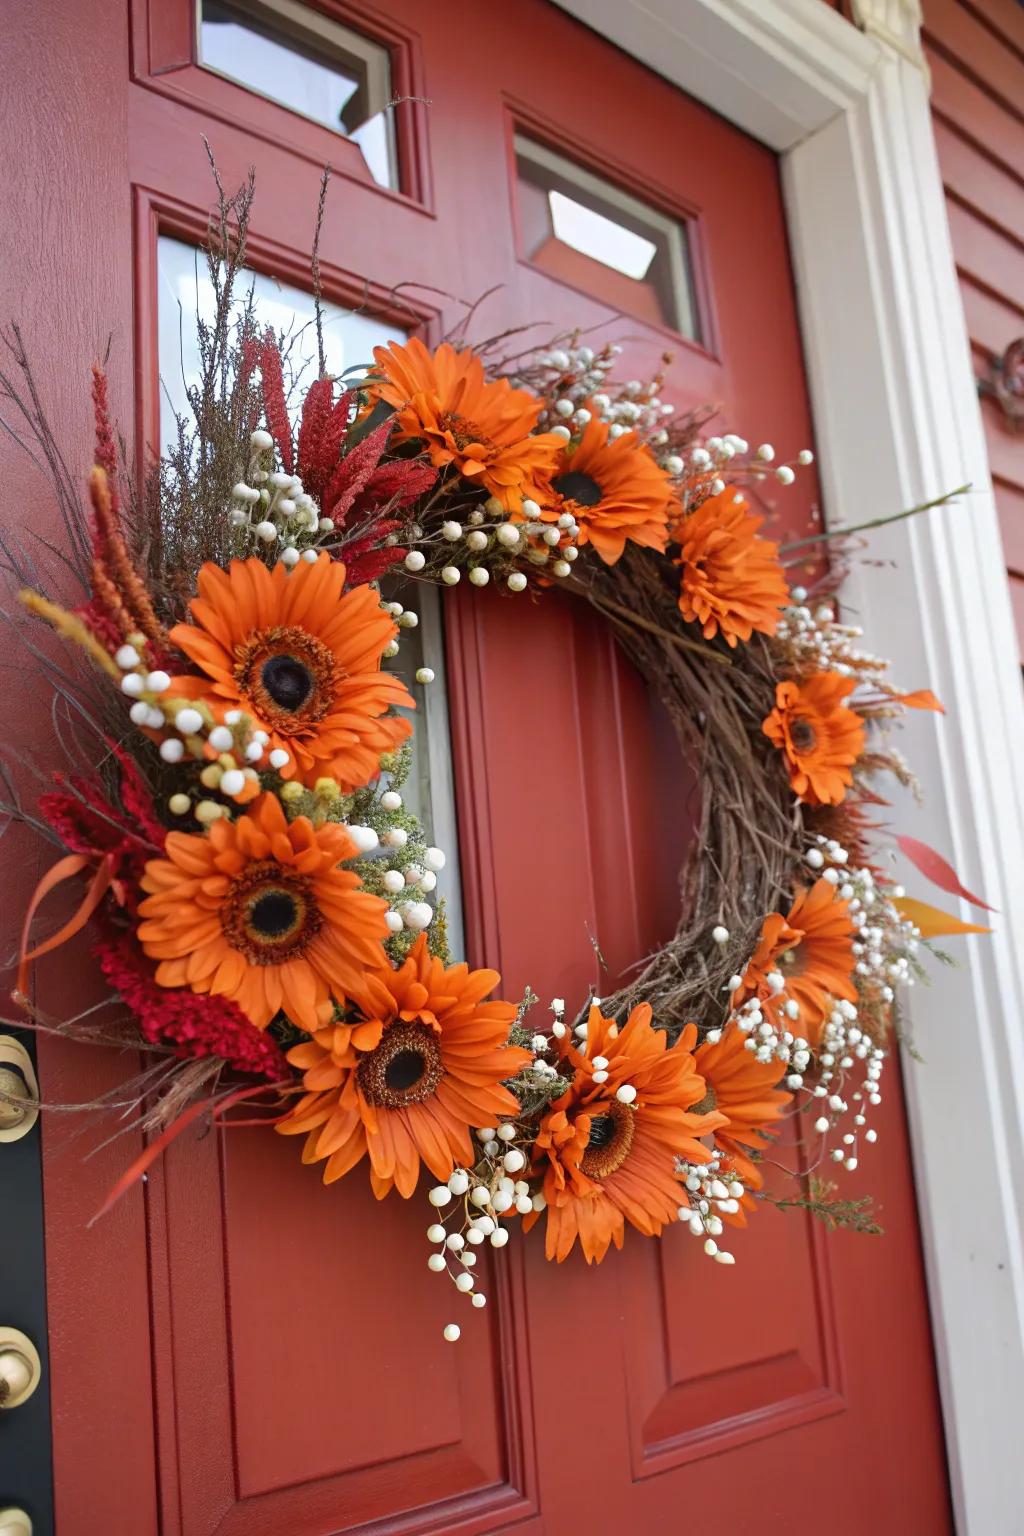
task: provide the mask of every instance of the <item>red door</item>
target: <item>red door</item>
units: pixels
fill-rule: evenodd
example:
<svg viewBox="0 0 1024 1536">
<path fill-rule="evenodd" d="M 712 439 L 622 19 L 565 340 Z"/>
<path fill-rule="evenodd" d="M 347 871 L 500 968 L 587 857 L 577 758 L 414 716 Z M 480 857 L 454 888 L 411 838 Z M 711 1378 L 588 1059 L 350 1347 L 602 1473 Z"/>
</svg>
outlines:
<svg viewBox="0 0 1024 1536">
<path fill-rule="evenodd" d="M 247 1130 L 182 1143 L 107 1220 L 85 1226 L 132 1151 L 127 1137 L 85 1162 L 89 1139 L 48 1121 L 45 1172 L 56 1492 L 59 1536 L 381 1532 L 672 1532 L 685 1528 L 856 1536 L 880 1526 L 933 1536 L 950 1528 L 944 1457 L 903 1109 L 892 1084 L 876 1157 L 861 1164 L 864 1188 L 884 1186 L 884 1238 L 824 1234 L 807 1216 L 764 1211 L 734 1242 L 735 1268 L 712 1265 L 681 1231 L 655 1244 L 634 1235 L 599 1268 L 546 1265 L 539 1239 L 493 1254 L 486 1310 L 461 1314 L 463 1344 L 441 1342 L 451 1298 L 426 1272 L 426 1204 L 378 1206 L 358 1174 L 325 1191 L 288 1142 Z M 639 377 L 672 350 L 664 397 L 680 408 L 717 402 L 728 427 L 795 452 L 812 440 L 776 162 L 771 154 L 542 0 L 495 8 L 462 0 L 383 0 L 379 7 L 319 0 L 315 11 L 382 44 L 404 104 L 395 111 L 399 187 L 376 185 L 356 144 L 198 65 L 193 0 L 91 0 L 73 7 L 22 3 L 15 5 L 6 78 L 25 97 L 10 147 L 28 192 L 3 312 L 24 312 L 27 342 L 45 366 L 52 414 L 82 429 L 75 468 L 87 468 L 87 364 L 113 335 L 112 370 L 124 421 L 135 415 L 140 443 L 157 441 L 156 242 L 161 233 L 201 241 L 212 189 L 199 134 L 207 134 L 229 187 L 257 165 L 250 265 L 290 284 L 305 284 L 321 164 L 335 165 L 323 240 L 325 294 L 435 339 L 463 314 L 457 301 L 495 289 L 474 325 L 477 338 L 528 322 L 601 327 Z M 448 664 L 468 959 L 501 968 L 507 993 L 578 998 L 596 977 L 591 934 L 616 972 L 672 929 L 691 790 L 639 683 L 592 617 L 554 596 L 538 606 L 462 591 L 447 607 Z M 678 338 L 639 279 L 532 240 L 528 189 L 516 189 L 515 134 L 555 152 L 685 230 L 694 339 Z M 43 1042 L 44 1095 L 86 1099 L 115 1082 L 124 1064 Z M 51 1011 L 81 1006 L 86 962 L 76 976 L 50 968 L 40 1002 Z M 812 496 L 808 487 L 779 494 L 778 523 L 806 532 Z"/>
</svg>

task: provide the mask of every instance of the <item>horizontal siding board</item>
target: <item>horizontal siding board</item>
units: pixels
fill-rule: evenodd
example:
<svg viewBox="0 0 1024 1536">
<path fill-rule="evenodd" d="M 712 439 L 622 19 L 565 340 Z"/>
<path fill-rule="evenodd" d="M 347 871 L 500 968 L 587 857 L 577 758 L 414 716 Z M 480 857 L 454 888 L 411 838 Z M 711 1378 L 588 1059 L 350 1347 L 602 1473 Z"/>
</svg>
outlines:
<svg viewBox="0 0 1024 1536">
<path fill-rule="evenodd" d="M 997 481 L 994 486 L 1006 563 L 1013 574 L 1024 580 L 1024 486 L 1018 484 L 1013 486 Z"/>
<path fill-rule="evenodd" d="M 1022 454 L 1024 450 L 1024 434 L 1012 430 L 999 406 L 993 400 L 984 400 L 983 407 L 991 473 L 994 481 L 1013 487 L 1024 485 L 1024 471 L 1022 467 Z"/>
<path fill-rule="evenodd" d="M 948 193 L 1014 244 L 1024 249 L 1024 185 L 982 153 L 943 118 L 936 114 L 934 120 L 936 144 L 944 183 Z"/>
<path fill-rule="evenodd" d="M 1019 0 L 960 0 L 962 7 L 983 22 L 1009 47 L 1018 53 L 1024 62 L 1024 9 Z"/>
<path fill-rule="evenodd" d="M 1022 666 L 1024 666 L 1024 578 L 1010 575 L 1010 587 L 1011 599 L 1015 616 L 1018 641 L 1019 654 Z"/>
<path fill-rule="evenodd" d="M 927 52 L 932 74 L 932 100 L 934 109 L 1011 176 L 1024 185 L 1024 124 L 1004 110 L 1001 105 L 939 53 L 929 48 Z"/>
<path fill-rule="evenodd" d="M 1007 240 L 954 199 L 947 199 L 947 205 L 954 252 L 958 268 L 979 287 L 998 296 L 1005 305 L 1016 312 L 1018 321 L 1015 334 L 1021 331 L 1020 321 L 1024 319 L 1024 248 Z M 1007 335 L 1004 345 L 1014 338 Z"/>
<path fill-rule="evenodd" d="M 1024 331 L 1020 315 L 996 296 L 978 287 L 961 271 L 961 289 L 969 337 L 978 355 L 979 368 L 985 360 L 1001 356 L 1009 342 Z"/>
<path fill-rule="evenodd" d="M 946 192 L 950 229 L 976 372 L 983 376 L 1011 342 L 1024 334 L 1024 7 L 1011 0 L 925 0 L 924 37 L 932 79 L 932 100 L 936 145 Z M 1024 660 L 1024 432 L 1014 432 L 998 405 L 988 397 L 983 402 L 983 416 L 1021 656 Z"/>
<path fill-rule="evenodd" d="M 1019 59 L 990 28 L 956 0 L 931 0 L 926 13 L 924 36 L 929 46 L 942 52 L 946 59 L 1000 103 L 1001 107 L 1024 124 L 1024 103 L 1020 99 Z"/>
</svg>

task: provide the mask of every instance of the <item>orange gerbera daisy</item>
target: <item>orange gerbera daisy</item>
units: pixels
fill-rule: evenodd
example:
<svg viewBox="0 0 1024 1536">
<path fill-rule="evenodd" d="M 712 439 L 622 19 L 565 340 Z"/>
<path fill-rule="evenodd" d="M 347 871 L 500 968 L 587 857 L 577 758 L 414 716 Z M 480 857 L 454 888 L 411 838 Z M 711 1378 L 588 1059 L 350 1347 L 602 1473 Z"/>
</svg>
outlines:
<svg viewBox="0 0 1024 1536">
<path fill-rule="evenodd" d="M 852 781 L 851 768 L 864 751 L 865 729 L 862 718 L 843 702 L 856 687 L 855 680 L 832 671 L 815 672 L 805 682 L 785 681 L 776 684 L 776 706 L 763 723 L 763 731 L 785 755 L 792 788 L 798 797 L 811 805 L 840 803 Z"/>
<path fill-rule="evenodd" d="M 785 997 L 798 1003 L 799 1015 L 791 1028 L 815 1045 L 834 1000 L 856 1001 L 857 992 L 852 980 L 855 961 L 853 950 L 854 929 L 847 902 L 839 897 L 832 883 L 820 878 L 810 889 L 799 888 L 786 918 L 776 911 L 765 918 L 759 942 L 745 973 L 741 989 L 733 997 L 737 1006 L 752 996 L 759 996 L 770 1011 L 774 1011 L 772 989 L 767 978 L 774 971 L 785 977 Z"/>
<path fill-rule="evenodd" d="M 529 1051 L 506 1044 L 517 1009 L 504 1001 L 483 1001 L 501 979 L 493 970 L 470 971 L 464 963 L 446 968 L 430 953 L 422 934 L 400 967 L 366 974 L 350 992 L 355 1013 L 349 1021 L 317 1028 L 311 1041 L 292 1048 L 288 1060 L 303 1070 L 307 1092 L 277 1129 L 283 1134 L 308 1134 L 302 1160 L 311 1163 L 326 1159 L 324 1183 L 340 1178 L 368 1153 L 373 1191 L 380 1200 L 394 1187 L 406 1198 L 416 1190 L 421 1160 L 437 1180 L 446 1181 L 456 1165 L 468 1165 L 474 1160 L 470 1130 L 518 1113 L 518 1101 L 503 1084 L 533 1060 Z"/>
<path fill-rule="evenodd" d="M 777 1061 L 759 1062 L 752 1051 L 746 1049 L 747 1036 L 734 1022 L 724 1030 L 719 1041 L 703 1043 L 695 1053 L 696 1067 L 706 1082 L 706 1096 L 698 1108 L 705 1111 L 716 1110 L 725 1117 L 725 1123 L 714 1132 L 715 1145 L 728 1155 L 737 1175 L 747 1188 L 760 1188 L 763 1182 L 762 1175 L 749 1155 L 750 1151 L 761 1151 L 770 1137 L 774 1123 L 779 1121 L 793 1096 L 777 1087 L 786 1069 Z"/>
<path fill-rule="evenodd" d="M 235 1002 L 257 1028 L 264 1029 L 280 1010 L 305 1031 L 320 1028 L 331 997 L 341 1001 L 363 983 L 366 970 L 384 965 L 381 941 L 387 936 L 384 901 L 361 890 L 358 876 L 337 866 L 358 853 L 346 830 L 335 823 L 316 828 L 303 816 L 289 823 L 277 798 L 265 792 L 236 821 L 216 820 L 205 836 L 170 832 L 165 843 L 166 857 L 148 861 L 141 883 L 148 896 L 140 905 L 139 937 L 145 952 L 158 961 L 155 977 L 160 985 L 225 996 Z"/>
<path fill-rule="evenodd" d="M 232 706 L 245 710 L 270 737 L 267 752 L 282 747 L 290 755 L 281 773 L 311 786 L 322 775 L 336 778 L 344 791 L 356 788 L 377 776 L 381 757 L 412 733 L 410 721 L 384 713 L 393 706 L 415 707 L 401 680 L 381 670 L 382 653 L 398 631 L 373 588 L 363 585 L 344 593 L 345 566 L 324 553 L 313 564 L 302 562 L 290 572 L 280 563 L 270 570 L 258 559 L 231 562 L 227 570 L 205 563 L 198 576 L 199 595 L 190 605 L 194 623 L 175 625 L 169 637 L 207 676 L 178 675 L 172 679 L 171 693 L 190 698 L 203 698 L 219 716 Z"/>
<path fill-rule="evenodd" d="M 397 429 L 392 441 L 424 441 L 432 463 L 439 468 L 452 465 L 461 476 L 484 488 L 510 512 L 520 512 L 523 498 L 542 498 L 562 440 L 553 434 L 534 432 L 543 402 L 527 391 L 512 388 L 507 380 L 487 381 L 480 358 L 470 349 L 458 350 L 444 342 L 432 353 L 415 337 L 405 344 L 394 343 L 373 349 L 379 379 L 370 380 L 369 395 L 393 405 L 397 413 Z"/>
<path fill-rule="evenodd" d="M 710 640 L 720 631 L 731 648 L 740 640 L 749 641 L 754 631 L 773 636 L 777 627 L 779 615 L 789 596 L 776 544 L 757 535 L 763 519 L 751 513 L 745 501 L 729 490 L 708 498 L 677 529 L 680 551 L 676 561 L 682 568 L 679 606 L 685 620 L 700 624 L 705 638 Z"/>
<path fill-rule="evenodd" d="M 569 1090 L 551 1104 L 540 1125 L 534 1148 L 534 1171 L 542 1175 L 547 1217 L 546 1256 L 561 1262 L 579 1239 L 587 1262 L 601 1262 L 612 1242 L 621 1249 L 626 1219 L 644 1235 L 654 1236 L 677 1217 L 680 1200 L 675 1158 L 707 1163 L 710 1155 L 697 1139 L 725 1124 L 723 1114 L 696 1112 L 707 1091 L 693 1060 L 696 1026 L 689 1024 L 672 1047 L 665 1032 L 653 1027 L 650 1005 L 636 1005 L 622 1029 L 595 1006 L 590 1009 L 586 1049 L 581 1053 L 566 1040 L 560 1045 L 564 1066 L 574 1073 Z M 634 1095 L 625 1103 L 618 1094 L 631 1088 Z M 523 1218 L 526 1229 L 537 1219 L 536 1214 Z M 603 1057 L 607 1066 L 595 1065 Z"/>
<path fill-rule="evenodd" d="M 615 564 L 622 555 L 627 540 L 662 552 L 667 546 L 669 513 L 675 504 L 675 493 L 667 473 L 658 465 L 645 444 L 631 430 L 611 439 L 608 425 L 595 415 L 586 426 L 579 443 L 564 446 L 551 483 L 562 499 L 562 505 L 546 515 L 553 519 L 563 511 L 571 512 L 579 525 L 579 544 L 592 543 L 605 564 Z"/>
</svg>

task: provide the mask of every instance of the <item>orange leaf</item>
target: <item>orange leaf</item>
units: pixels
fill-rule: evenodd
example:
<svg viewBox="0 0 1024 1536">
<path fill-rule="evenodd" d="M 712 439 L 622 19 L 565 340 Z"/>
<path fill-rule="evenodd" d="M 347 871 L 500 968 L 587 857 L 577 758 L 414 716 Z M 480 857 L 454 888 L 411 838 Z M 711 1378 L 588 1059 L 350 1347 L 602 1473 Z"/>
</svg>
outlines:
<svg viewBox="0 0 1024 1536">
<path fill-rule="evenodd" d="M 912 898 L 893 898 L 893 904 L 901 914 L 918 928 L 922 937 L 926 938 L 971 933 L 990 933 L 991 929 L 983 926 L 966 923 L 928 904 Z"/>
<path fill-rule="evenodd" d="M 897 701 L 910 708 L 929 710 L 945 714 L 945 708 L 931 690 L 922 689 L 908 693 L 895 695 Z"/>
</svg>

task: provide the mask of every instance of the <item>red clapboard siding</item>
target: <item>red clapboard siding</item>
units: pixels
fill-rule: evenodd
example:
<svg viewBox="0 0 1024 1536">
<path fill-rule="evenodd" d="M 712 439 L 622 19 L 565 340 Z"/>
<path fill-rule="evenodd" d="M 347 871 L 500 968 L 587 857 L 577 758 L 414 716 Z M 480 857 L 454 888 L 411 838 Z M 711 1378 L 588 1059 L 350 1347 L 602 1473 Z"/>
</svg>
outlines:
<svg viewBox="0 0 1024 1536">
<path fill-rule="evenodd" d="M 924 0 L 924 36 L 933 82 L 932 100 L 938 153 L 947 195 L 951 233 L 976 371 L 982 374 L 1014 339 L 1024 335 L 1024 8 L 1015 0 Z M 1024 431 L 1014 432 L 993 401 L 986 400 L 983 410 L 1021 656 L 1024 661 Z"/>
</svg>

